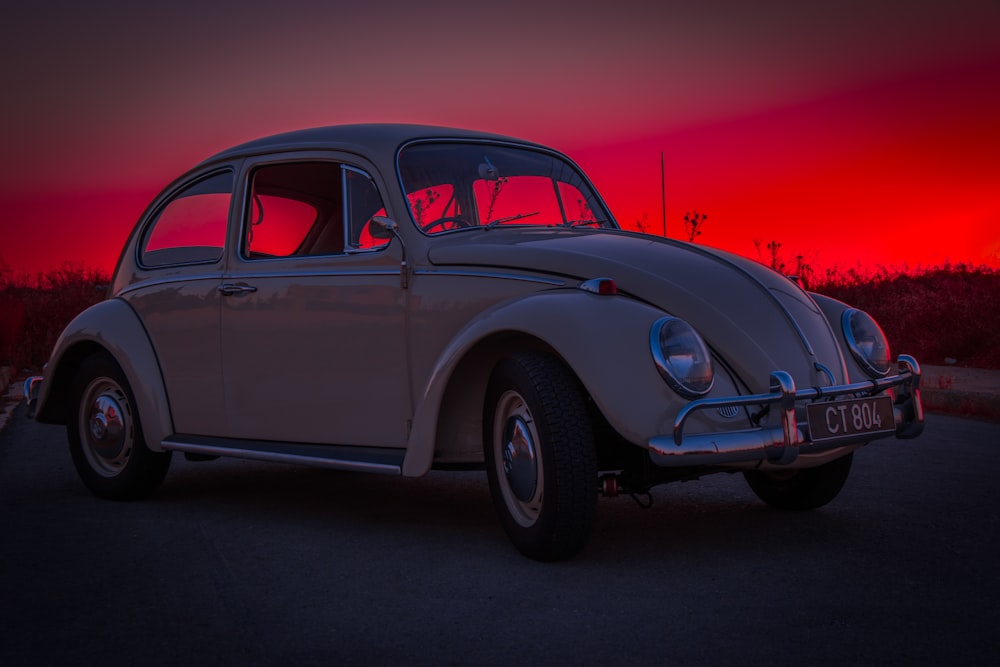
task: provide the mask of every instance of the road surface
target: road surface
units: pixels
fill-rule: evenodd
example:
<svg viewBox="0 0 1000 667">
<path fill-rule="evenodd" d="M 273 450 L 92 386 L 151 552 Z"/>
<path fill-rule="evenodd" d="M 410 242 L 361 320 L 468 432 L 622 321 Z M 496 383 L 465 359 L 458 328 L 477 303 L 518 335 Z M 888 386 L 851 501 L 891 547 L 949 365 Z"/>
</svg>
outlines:
<svg viewBox="0 0 1000 667">
<path fill-rule="evenodd" d="M 727 475 L 656 488 L 654 508 L 643 510 L 629 498 L 602 499 L 591 544 L 574 562 L 545 565 L 525 559 L 510 546 L 494 515 L 483 473 L 434 473 L 423 479 L 406 479 L 241 461 L 188 462 L 178 455 L 162 488 L 151 500 L 129 503 L 102 501 L 90 496 L 76 478 L 61 429 L 25 420 L 23 403 L 0 438 L 0 665 L 65 664 L 142 665 L 335 665 L 991 664 L 1000 647 L 1000 424 L 932 415 L 921 439 L 874 445 L 858 452 L 847 487 L 831 505 L 812 513 L 782 513 L 759 504 L 738 475 Z"/>
</svg>

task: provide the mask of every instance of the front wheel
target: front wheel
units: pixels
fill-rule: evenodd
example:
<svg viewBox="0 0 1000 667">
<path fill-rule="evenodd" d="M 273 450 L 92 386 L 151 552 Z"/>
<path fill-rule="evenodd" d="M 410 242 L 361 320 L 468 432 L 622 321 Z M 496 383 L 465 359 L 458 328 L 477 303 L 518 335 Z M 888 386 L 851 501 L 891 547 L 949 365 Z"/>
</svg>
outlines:
<svg viewBox="0 0 1000 667">
<path fill-rule="evenodd" d="M 66 426 L 70 452 L 77 471 L 84 484 L 97 496 L 117 500 L 129 500 L 148 496 L 159 486 L 166 474 L 170 462 L 171 452 L 155 452 L 146 447 L 132 390 L 117 362 L 105 353 L 97 353 L 85 359 L 78 372 L 72 391 L 73 410 Z"/>
<path fill-rule="evenodd" d="M 853 458 L 853 452 L 831 462 L 812 468 L 781 471 L 745 471 L 744 476 L 753 492 L 764 502 L 775 508 L 789 510 L 811 510 L 827 504 L 837 496 L 848 478 Z"/>
<path fill-rule="evenodd" d="M 484 452 L 491 494 L 502 525 L 514 545 L 526 556 L 543 561 L 567 559 L 579 552 L 588 540 L 597 506 L 597 469 L 595 444 L 583 391 L 576 379 L 560 362 L 550 355 L 536 352 L 513 354 L 502 360 L 491 376 L 487 391 L 484 416 Z"/>
</svg>

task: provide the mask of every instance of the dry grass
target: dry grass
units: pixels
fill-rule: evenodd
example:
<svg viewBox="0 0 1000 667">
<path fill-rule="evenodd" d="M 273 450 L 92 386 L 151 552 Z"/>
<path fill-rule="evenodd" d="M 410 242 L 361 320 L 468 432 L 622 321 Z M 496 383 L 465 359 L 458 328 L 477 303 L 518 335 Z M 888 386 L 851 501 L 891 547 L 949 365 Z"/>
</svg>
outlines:
<svg viewBox="0 0 1000 667">
<path fill-rule="evenodd" d="M 928 364 L 942 364 L 947 359 L 955 359 L 959 366 L 1000 369 L 1000 270 L 957 264 L 913 271 L 892 271 L 884 269 L 868 273 L 852 270 L 842 273 L 830 271 L 825 277 L 812 277 L 809 286 L 812 290 L 841 300 L 870 312 L 883 327 L 895 353 L 905 352 Z M 67 265 L 44 274 L 13 276 L 0 265 L 0 365 L 37 369 L 44 363 L 59 333 L 76 314 L 104 298 L 109 278 L 104 272 L 76 265 Z"/>
</svg>

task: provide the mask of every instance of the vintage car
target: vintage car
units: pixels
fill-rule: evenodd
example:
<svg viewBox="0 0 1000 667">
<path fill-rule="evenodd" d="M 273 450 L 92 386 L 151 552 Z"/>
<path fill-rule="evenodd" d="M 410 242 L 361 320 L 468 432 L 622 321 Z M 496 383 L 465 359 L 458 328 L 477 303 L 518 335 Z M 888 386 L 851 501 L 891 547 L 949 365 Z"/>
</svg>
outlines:
<svg viewBox="0 0 1000 667">
<path fill-rule="evenodd" d="M 923 428 L 918 362 L 905 354 L 892 361 L 884 334 L 868 314 L 815 293 L 753 261 L 702 246 L 622 230 L 588 179 L 570 159 L 542 145 L 486 133 L 410 125 L 360 125 L 307 129 L 252 141 L 210 157 L 168 186 L 145 211 L 123 249 L 107 298 L 71 321 L 55 346 L 43 376 L 29 379 L 24 389 L 40 422 L 66 425 L 72 459 L 85 485 L 101 498 L 130 499 L 149 495 L 164 479 L 173 451 L 195 460 L 226 456 L 418 477 L 431 470 L 484 468 L 501 524 L 518 550 L 539 561 L 570 558 L 586 544 L 601 494 L 644 494 L 656 484 L 721 472 L 741 472 L 762 501 L 779 508 L 811 509 L 832 501 L 846 481 L 855 449 L 876 439 L 916 437 Z"/>
</svg>

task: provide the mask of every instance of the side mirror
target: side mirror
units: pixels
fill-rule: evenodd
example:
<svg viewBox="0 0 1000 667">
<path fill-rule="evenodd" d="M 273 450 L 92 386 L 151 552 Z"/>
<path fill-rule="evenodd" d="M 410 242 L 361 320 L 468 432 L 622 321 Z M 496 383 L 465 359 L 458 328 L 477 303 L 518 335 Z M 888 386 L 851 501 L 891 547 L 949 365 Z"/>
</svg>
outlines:
<svg viewBox="0 0 1000 667">
<path fill-rule="evenodd" d="M 389 239 L 397 235 L 398 225 L 395 221 L 385 216 L 373 216 L 369 223 L 369 232 L 374 239 L 385 240 Z"/>
</svg>

